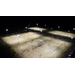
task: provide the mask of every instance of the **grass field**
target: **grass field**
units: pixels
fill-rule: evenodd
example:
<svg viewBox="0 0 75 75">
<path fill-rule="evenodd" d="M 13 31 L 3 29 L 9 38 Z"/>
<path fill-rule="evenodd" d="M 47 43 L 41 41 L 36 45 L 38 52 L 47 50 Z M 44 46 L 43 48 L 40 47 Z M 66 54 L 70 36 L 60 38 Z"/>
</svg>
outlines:
<svg viewBox="0 0 75 75">
<path fill-rule="evenodd" d="M 1 38 L 3 45 L 7 45 L 6 44 L 10 46 L 10 50 L 12 50 L 20 56 L 20 57 L 25 58 L 57 58 L 66 57 L 68 53 L 72 50 L 75 45 L 75 43 L 73 43 L 69 41 L 67 41 L 63 39 L 61 39 L 54 37 L 43 35 L 40 34 L 35 32 L 26 32 L 28 33 L 24 33 L 13 35 L 1 37 Z M 73 34 L 69 33 L 71 35 L 67 35 L 69 34 L 65 32 L 62 32 L 62 33 L 59 31 L 56 32 L 54 31 L 49 32 L 51 31 L 47 32 L 49 33 L 62 36 L 67 37 L 75 37 L 75 34 Z M 36 28 L 32 28 L 30 29 L 37 30 L 45 30 L 47 29 L 39 28 L 39 29 L 35 27 Z"/>
</svg>

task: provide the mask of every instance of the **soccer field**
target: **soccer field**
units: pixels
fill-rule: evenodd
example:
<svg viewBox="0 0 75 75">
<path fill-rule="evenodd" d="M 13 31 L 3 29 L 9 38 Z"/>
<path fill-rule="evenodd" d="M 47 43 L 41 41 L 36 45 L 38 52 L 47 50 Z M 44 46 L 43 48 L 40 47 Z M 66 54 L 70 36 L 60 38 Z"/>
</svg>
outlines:
<svg viewBox="0 0 75 75">
<path fill-rule="evenodd" d="M 9 49 L 14 51 L 19 55 L 21 56 L 19 57 L 26 58 L 56 58 L 67 57 L 67 55 L 75 46 L 75 44 L 73 42 L 67 41 L 63 39 L 61 39 L 54 37 L 43 35 L 40 34 L 35 32 L 25 32 L 27 33 L 16 34 L 8 36 L 1 37 L 1 38 L 3 41 L 4 42 L 9 45 L 10 45 L 11 48 Z M 52 31 L 47 32 L 49 33 L 61 36 L 68 37 L 73 37 L 74 39 L 75 35 L 75 34 L 68 33 L 64 32 L 56 31 L 58 32 Z M 34 27 L 36 28 L 32 27 L 34 28 L 28 28 L 34 30 L 40 30 L 38 31 L 43 30 L 47 30 L 43 28 L 38 28 Z"/>
</svg>

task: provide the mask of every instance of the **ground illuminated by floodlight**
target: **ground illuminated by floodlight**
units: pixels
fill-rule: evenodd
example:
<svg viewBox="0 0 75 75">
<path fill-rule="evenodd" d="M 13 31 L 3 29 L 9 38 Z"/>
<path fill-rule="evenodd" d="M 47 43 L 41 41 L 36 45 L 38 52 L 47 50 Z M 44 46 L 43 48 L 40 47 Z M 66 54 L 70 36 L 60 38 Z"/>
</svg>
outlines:
<svg viewBox="0 0 75 75">
<path fill-rule="evenodd" d="M 19 42 L 19 44 L 29 41 L 33 39 L 35 39 L 42 36 L 42 35 L 34 33 L 35 32 L 28 32 L 26 33 L 14 35 L 3 37 L 2 36 L 2 40 L 6 42 L 7 44 L 12 45 L 17 45 Z M 19 36 L 19 37 L 18 38 L 18 36 Z"/>
<path fill-rule="evenodd" d="M 75 34 L 62 31 L 50 31 L 47 33 L 50 33 L 56 35 L 67 37 L 71 38 L 71 37 L 75 38 Z"/>
<path fill-rule="evenodd" d="M 27 29 L 37 30 L 38 31 L 43 30 L 47 30 L 44 28 L 34 27 L 30 27 Z"/>
<path fill-rule="evenodd" d="M 32 32 L 29 32 L 25 33 L 14 35 L 9 36 L 1 37 L 2 40 L 11 46 L 11 49 L 15 51 L 17 53 L 22 57 L 29 58 L 53 58 L 62 57 L 66 57 L 66 55 L 67 55 L 70 50 L 71 52 L 71 49 L 75 46 L 74 43 L 66 41 L 63 39 L 59 39 L 55 37 L 48 36 L 39 34 L 40 33 Z M 74 35 L 72 34 L 67 36 L 67 38 L 69 36 L 70 37 L 74 37 Z M 68 34 L 66 33 L 64 31 L 65 34 L 62 34 L 60 35 L 64 36 Z M 55 33 L 56 34 L 55 30 L 52 34 Z M 59 34 L 61 33 L 59 32 L 61 31 L 57 31 Z"/>
</svg>

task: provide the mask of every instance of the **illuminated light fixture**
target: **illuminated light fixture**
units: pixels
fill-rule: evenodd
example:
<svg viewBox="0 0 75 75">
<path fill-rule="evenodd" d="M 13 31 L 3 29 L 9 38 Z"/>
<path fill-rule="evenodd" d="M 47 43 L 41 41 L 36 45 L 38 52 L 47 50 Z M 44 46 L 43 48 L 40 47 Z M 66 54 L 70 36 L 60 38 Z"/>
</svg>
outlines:
<svg viewBox="0 0 75 75">
<path fill-rule="evenodd" d="M 8 31 L 8 29 L 5 30 Z"/>
<path fill-rule="evenodd" d="M 73 39 L 73 37 L 70 38 Z"/>
<path fill-rule="evenodd" d="M 75 30 L 75 28 L 72 29 Z"/>
<path fill-rule="evenodd" d="M 46 26 L 46 25 L 45 24 L 45 26 Z"/>
<path fill-rule="evenodd" d="M 25 27 L 26 29 L 28 28 L 26 27 Z"/>
<path fill-rule="evenodd" d="M 69 29 L 68 32 L 70 32 Z"/>
<path fill-rule="evenodd" d="M 52 28 L 51 27 L 51 29 L 52 29 Z"/>
<path fill-rule="evenodd" d="M 69 53 L 68 56 L 71 56 Z"/>
<path fill-rule="evenodd" d="M 38 25 L 38 24 L 39 23 L 35 24 Z"/>
<path fill-rule="evenodd" d="M 39 31 L 42 32 L 42 30 Z"/>
<path fill-rule="evenodd" d="M 60 26 L 57 27 L 60 28 Z"/>
<path fill-rule="evenodd" d="M 17 37 L 20 37 L 20 35 L 17 35 Z"/>
</svg>

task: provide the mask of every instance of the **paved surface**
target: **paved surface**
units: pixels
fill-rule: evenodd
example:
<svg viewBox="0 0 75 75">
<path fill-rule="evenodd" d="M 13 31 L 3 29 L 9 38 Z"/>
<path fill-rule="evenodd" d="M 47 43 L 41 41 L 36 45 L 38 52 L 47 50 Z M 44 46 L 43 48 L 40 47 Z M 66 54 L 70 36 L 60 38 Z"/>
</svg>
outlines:
<svg viewBox="0 0 75 75">
<path fill-rule="evenodd" d="M 28 33 L 23 33 L 15 35 L 8 36 L 2 37 L 0 38 L 9 45 L 11 46 L 11 50 L 13 50 L 17 53 L 19 53 L 17 54 L 24 58 L 55 58 L 62 57 L 66 57 L 67 55 L 72 49 L 75 45 L 74 43 L 67 41 L 66 40 L 53 37 L 47 36 L 42 35 L 35 32 L 26 32 Z"/>
</svg>

